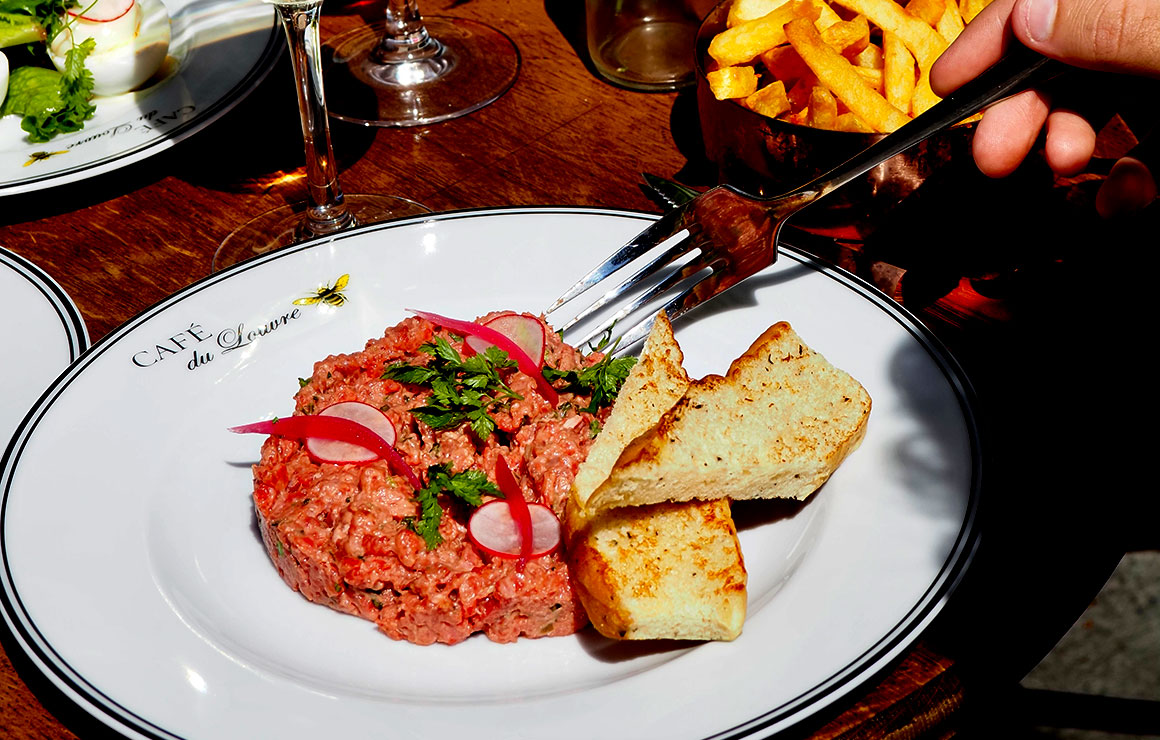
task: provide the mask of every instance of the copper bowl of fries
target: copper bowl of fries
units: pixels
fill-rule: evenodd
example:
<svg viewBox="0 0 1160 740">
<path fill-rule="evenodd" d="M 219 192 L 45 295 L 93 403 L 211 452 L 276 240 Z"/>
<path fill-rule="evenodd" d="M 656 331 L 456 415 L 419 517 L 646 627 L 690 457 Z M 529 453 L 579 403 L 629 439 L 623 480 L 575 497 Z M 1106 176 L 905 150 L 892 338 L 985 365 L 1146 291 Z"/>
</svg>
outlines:
<svg viewBox="0 0 1160 740">
<path fill-rule="evenodd" d="M 715 92 L 735 83 L 717 71 L 732 67 L 720 64 L 708 51 L 715 37 L 740 20 L 727 21 L 732 7 L 756 6 L 763 0 L 724 0 L 707 15 L 698 32 L 696 61 L 698 109 L 707 158 L 718 166 L 718 180 L 754 194 L 773 195 L 797 187 L 853 156 L 883 136 L 863 121 L 855 121 L 843 104 L 824 100 L 826 90 L 813 91 L 830 105 L 815 105 L 819 114 L 829 108 L 829 119 L 811 120 L 808 105 L 811 98 L 787 85 L 769 101 L 770 81 L 777 82 L 762 60 L 777 64 L 766 49 L 737 49 L 737 58 L 758 55 L 748 66 L 756 68 L 756 79 L 747 83 L 757 91 L 720 100 Z M 895 208 L 935 174 L 953 162 L 969 163 L 974 122 L 964 122 L 913 147 L 796 215 L 793 223 L 800 228 L 854 238 L 866 236 Z M 787 0 L 783 12 L 790 15 L 792 6 L 823 6 L 830 12 L 838 11 L 853 24 L 867 24 L 863 15 L 853 13 L 835 1 L 832 10 L 825 0 Z M 870 22 L 868 44 L 877 48 L 880 61 L 883 32 Z M 891 130 L 889 120 L 873 121 L 878 131 Z M 756 33 L 737 40 L 738 45 L 755 44 Z M 952 6 L 956 0 L 929 0 Z M 867 76 L 875 74 L 871 63 L 866 63 Z M 819 78 L 813 77 L 810 84 L 819 88 Z M 783 37 L 781 51 L 790 47 Z M 895 0 L 856 0 L 873 3 Z M 722 56 L 719 46 L 714 48 L 714 55 Z"/>
</svg>

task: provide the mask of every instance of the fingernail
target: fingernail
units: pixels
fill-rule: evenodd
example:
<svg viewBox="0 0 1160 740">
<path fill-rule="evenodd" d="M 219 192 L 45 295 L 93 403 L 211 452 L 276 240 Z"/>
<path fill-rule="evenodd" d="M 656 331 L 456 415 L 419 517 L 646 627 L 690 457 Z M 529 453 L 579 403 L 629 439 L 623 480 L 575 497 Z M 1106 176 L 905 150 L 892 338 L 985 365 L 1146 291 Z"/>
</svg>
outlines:
<svg viewBox="0 0 1160 740">
<path fill-rule="evenodd" d="M 1032 39 L 1041 42 L 1049 40 L 1051 36 L 1057 12 L 1057 0 L 1029 0 L 1026 12 L 1027 29 Z"/>
</svg>

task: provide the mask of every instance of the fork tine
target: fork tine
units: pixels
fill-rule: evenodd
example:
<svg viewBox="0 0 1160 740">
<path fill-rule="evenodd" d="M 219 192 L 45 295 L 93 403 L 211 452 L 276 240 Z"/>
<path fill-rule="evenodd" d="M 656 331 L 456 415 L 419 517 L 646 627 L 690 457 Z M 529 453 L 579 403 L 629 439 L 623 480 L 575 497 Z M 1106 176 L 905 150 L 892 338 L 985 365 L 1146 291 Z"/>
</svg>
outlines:
<svg viewBox="0 0 1160 740">
<path fill-rule="evenodd" d="M 690 251 L 691 237 L 685 237 L 671 246 L 662 253 L 646 264 L 624 281 L 608 291 L 602 296 L 568 321 L 559 327 L 559 331 L 565 331 L 610 302 L 620 297 L 640 283 L 653 275 L 659 270 Z"/>
<path fill-rule="evenodd" d="M 684 281 L 713 266 L 704 256 L 699 256 L 654 285 L 641 295 L 607 319 L 599 328 L 589 332 L 577 345 L 587 343 L 607 332 L 617 323 Z M 664 306 L 667 309 L 686 295 L 697 285 L 712 274 L 710 273 L 683 290 L 671 301 Z M 656 312 L 652 312 L 646 320 L 647 323 Z"/>
<path fill-rule="evenodd" d="M 645 338 L 651 329 L 655 315 L 661 310 L 665 311 L 670 320 L 674 320 L 692 307 L 687 300 L 692 292 L 700 283 L 709 278 L 710 274 L 692 283 L 682 290 L 657 311 L 651 312 L 630 328 L 621 334 L 617 340 L 616 353 L 623 352 Z M 611 328 L 611 324 L 602 329 L 601 334 Z"/>
<path fill-rule="evenodd" d="M 667 212 L 651 225 L 634 237 L 611 256 L 566 290 L 543 314 L 548 315 L 608 276 L 676 234 L 683 226 L 686 207 L 681 207 Z"/>
</svg>

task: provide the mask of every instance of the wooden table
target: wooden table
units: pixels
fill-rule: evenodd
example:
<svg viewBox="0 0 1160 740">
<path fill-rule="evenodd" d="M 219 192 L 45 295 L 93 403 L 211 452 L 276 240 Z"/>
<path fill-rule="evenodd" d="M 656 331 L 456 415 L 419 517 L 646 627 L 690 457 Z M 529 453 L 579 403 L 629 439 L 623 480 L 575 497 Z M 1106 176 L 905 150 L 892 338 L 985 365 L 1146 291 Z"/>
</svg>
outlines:
<svg viewBox="0 0 1160 740">
<path fill-rule="evenodd" d="M 1136 389 L 1148 387 L 1132 305 L 1154 260 L 1156 208 L 1124 223 L 1101 223 L 1090 205 L 1095 186 L 1113 156 L 1131 146 L 1131 134 L 1114 125 L 1090 174 L 1059 183 L 1034 165 L 1002 184 L 973 179 L 956 204 L 941 203 L 851 248 L 820 242 L 818 250 L 874 281 L 918 314 L 956 353 L 979 392 L 987 452 L 983 541 L 974 567 L 941 618 L 897 664 L 798 733 L 822 737 L 944 737 L 995 719 L 994 708 L 1076 618 L 1137 534 L 1134 489 L 1123 484 L 1139 438 L 1128 420 L 1137 412 Z M 422 129 L 366 129 L 335 122 L 331 127 L 345 191 L 405 194 L 437 211 L 500 205 L 576 205 L 660 211 L 640 187 L 643 171 L 701 188 L 715 183 L 716 168 L 704 159 L 693 92 L 645 94 L 618 89 L 598 79 L 587 64 L 581 2 L 517 0 L 423 1 L 427 14 L 458 14 L 501 26 L 523 54 L 515 86 L 496 103 L 464 118 Z M 95 342 L 135 314 L 209 272 L 215 246 L 232 228 L 271 206 L 299 199 L 302 151 L 288 62 L 283 58 L 262 85 L 230 114 L 174 149 L 94 180 L 0 200 L 0 244 L 40 265 L 73 296 Z M 6 633 L 0 661 L 0 735 L 14 739 L 102 737 L 108 732 L 61 696 L 30 664 Z M 378 3 L 328 7 L 322 39 L 375 16 Z"/>
</svg>

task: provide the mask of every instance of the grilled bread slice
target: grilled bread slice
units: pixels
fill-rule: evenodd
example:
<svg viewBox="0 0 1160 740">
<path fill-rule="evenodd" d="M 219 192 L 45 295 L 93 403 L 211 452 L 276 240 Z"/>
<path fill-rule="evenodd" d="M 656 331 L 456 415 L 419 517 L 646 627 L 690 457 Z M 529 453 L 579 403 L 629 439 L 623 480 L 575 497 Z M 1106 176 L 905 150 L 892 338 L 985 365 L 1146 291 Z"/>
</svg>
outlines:
<svg viewBox="0 0 1160 740">
<path fill-rule="evenodd" d="M 593 626 L 604 636 L 619 639 L 733 640 L 740 634 L 747 610 L 747 577 L 728 499 L 618 508 L 583 520 L 581 528 L 570 533 L 568 555 L 578 594 Z"/>
<path fill-rule="evenodd" d="M 564 522 L 569 562 L 579 595 L 593 625 L 603 635 L 618 639 L 732 640 L 740 633 L 746 610 L 746 574 L 728 500 L 669 503 L 619 509 L 588 517 L 583 502 L 606 479 L 626 445 L 649 430 L 685 393 L 690 383 L 682 365 L 683 356 L 664 313 L 658 315 L 640 358 L 623 385 L 612 412 L 575 479 Z"/>
<path fill-rule="evenodd" d="M 691 382 L 683 366 L 683 353 L 675 339 L 670 321 L 662 311 L 655 319 L 639 359 L 622 384 L 613 410 L 591 447 L 584 463 L 577 472 L 572 487 L 573 497 L 584 507 L 589 496 L 606 480 L 624 449 L 629 443 L 652 428 L 684 395 Z"/>
<path fill-rule="evenodd" d="M 870 396 L 857 381 L 808 347 L 787 322 L 772 325 L 730 367 L 725 376 L 711 375 L 691 383 L 683 398 L 666 412 L 657 425 L 628 444 L 607 477 L 581 501 L 588 517 L 618 507 L 700 499 L 805 498 L 821 486 L 864 437 L 871 406 Z"/>
</svg>

